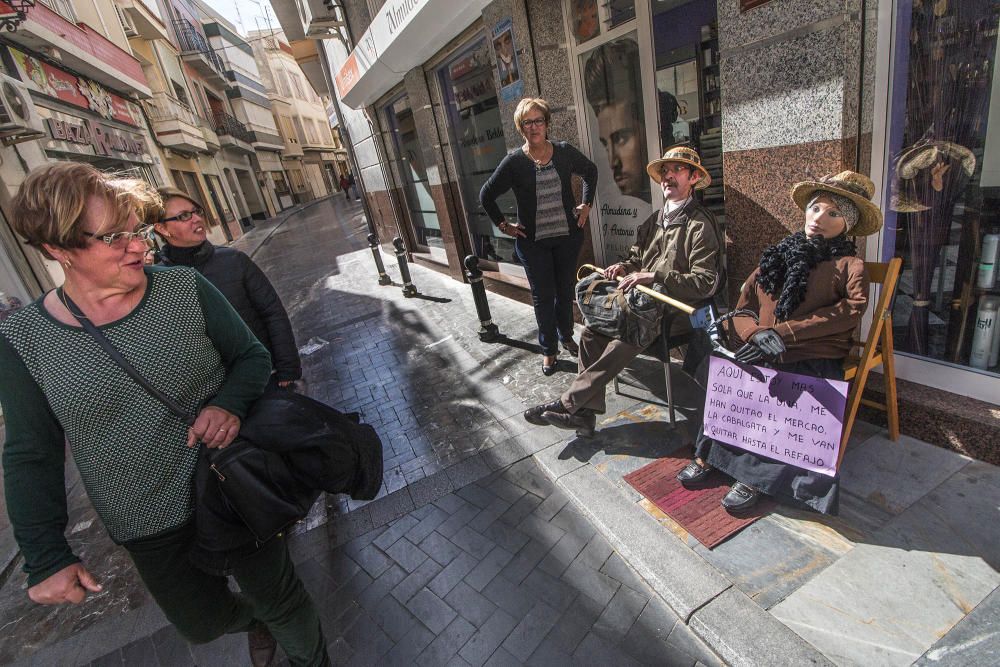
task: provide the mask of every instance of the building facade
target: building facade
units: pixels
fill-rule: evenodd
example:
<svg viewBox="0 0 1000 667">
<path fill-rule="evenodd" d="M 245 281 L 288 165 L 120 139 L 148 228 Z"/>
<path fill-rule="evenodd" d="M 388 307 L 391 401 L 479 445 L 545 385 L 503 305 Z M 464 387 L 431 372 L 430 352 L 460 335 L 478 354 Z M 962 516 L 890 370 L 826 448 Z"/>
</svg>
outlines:
<svg viewBox="0 0 1000 667">
<path fill-rule="evenodd" d="M 284 146 L 282 153 L 282 166 L 288 177 L 282 197 L 288 206 L 332 194 L 337 190 L 330 177 L 338 158 L 324 103 L 309 80 L 304 75 L 284 34 L 279 31 L 250 31 L 248 35 L 267 95 L 271 103 L 274 119 Z"/>
<path fill-rule="evenodd" d="M 462 280 L 462 257 L 477 254 L 490 282 L 527 293 L 523 270 L 512 261 L 511 241 L 492 227 L 478 203 L 477 190 L 505 153 L 523 143 L 511 119 L 516 102 L 524 96 L 544 96 L 553 107 L 552 137 L 578 145 L 599 167 L 600 183 L 581 262 L 614 263 L 631 241 L 638 223 L 663 203 L 641 167 L 670 144 L 686 142 L 697 147 L 714 179 L 703 200 L 726 223 L 731 295 L 753 268 L 762 248 L 801 226 L 801 214 L 787 195 L 793 182 L 850 168 L 871 175 L 887 221 L 881 233 L 863 243 L 862 254 L 873 262 L 899 256 L 905 265 L 892 315 L 905 428 L 976 456 L 992 446 L 974 442 L 972 422 L 993 421 L 1000 398 L 998 243 L 1000 227 L 995 198 L 1000 197 L 1000 77 L 995 66 L 1000 8 L 995 2 L 923 3 L 912 0 L 874 0 L 863 3 L 779 0 L 474 0 L 456 5 L 445 0 L 343 0 L 337 3 L 291 0 L 273 4 L 294 49 L 300 40 L 314 40 L 327 68 L 366 193 L 368 212 L 383 244 L 399 234 L 415 260 Z M 513 217 L 512 199 L 500 205 Z"/>
</svg>

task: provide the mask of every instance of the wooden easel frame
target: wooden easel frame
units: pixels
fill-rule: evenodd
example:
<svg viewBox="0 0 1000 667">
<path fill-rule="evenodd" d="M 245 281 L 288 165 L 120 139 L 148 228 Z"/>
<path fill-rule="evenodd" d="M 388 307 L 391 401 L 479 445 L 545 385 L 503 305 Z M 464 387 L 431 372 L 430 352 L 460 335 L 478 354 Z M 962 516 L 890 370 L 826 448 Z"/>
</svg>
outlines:
<svg viewBox="0 0 1000 667">
<path fill-rule="evenodd" d="M 879 294 L 870 329 L 860 357 L 849 357 L 845 365 L 845 380 L 850 382 L 839 454 L 837 464 L 839 470 L 860 404 L 886 411 L 887 415 L 889 437 L 893 442 L 899 439 L 899 423 L 892 326 L 892 307 L 896 288 L 901 271 L 902 259 L 897 257 L 886 263 L 865 262 L 865 269 L 870 282 L 880 286 Z M 883 366 L 885 382 L 885 403 L 863 398 L 863 394 L 870 371 L 879 365 Z"/>
</svg>

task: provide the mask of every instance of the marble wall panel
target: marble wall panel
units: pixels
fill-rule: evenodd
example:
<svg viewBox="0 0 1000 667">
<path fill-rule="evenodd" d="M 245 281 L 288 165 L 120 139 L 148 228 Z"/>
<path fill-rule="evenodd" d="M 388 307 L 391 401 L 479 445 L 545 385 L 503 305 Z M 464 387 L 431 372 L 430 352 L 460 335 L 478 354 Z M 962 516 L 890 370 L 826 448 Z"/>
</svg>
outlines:
<svg viewBox="0 0 1000 667">
<path fill-rule="evenodd" d="M 494 70 L 494 82 L 499 98 L 500 92 L 497 60 L 495 50 L 492 46 L 492 33 L 496 25 L 509 17 L 512 21 L 514 45 L 517 54 L 520 74 L 524 87 L 523 96 L 538 96 L 538 83 L 535 76 L 536 69 L 534 63 L 536 55 L 529 28 L 529 20 L 524 0 L 495 0 L 482 11 L 484 29 L 489 41 L 488 51 Z M 522 139 L 513 123 L 513 115 L 520 98 L 507 101 L 499 99 L 501 117 L 504 119 L 504 131 L 506 143 L 509 150 L 521 145 Z"/>
<path fill-rule="evenodd" d="M 379 155 L 374 142 L 374 138 L 370 133 L 366 136 L 357 136 L 352 134 L 352 138 L 355 142 L 354 146 L 355 156 L 360 169 L 365 170 L 379 165 Z"/>
<path fill-rule="evenodd" d="M 571 78 L 568 74 L 570 70 L 567 40 L 562 12 L 561 3 L 547 0 L 528 0 L 527 5 L 531 24 L 533 44 L 539 80 L 539 96 L 545 98 L 549 103 L 553 114 L 550 135 L 578 146 L 580 141 Z"/>
<path fill-rule="evenodd" d="M 757 264 L 761 253 L 765 247 L 776 242 L 789 233 L 801 229 L 803 222 L 803 214 L 790 199 L 790 191 L 793 184 L 809 177 L 838 172 L 844 170 L 845 148 L 843 140 L 834 140 L 727 153 L 724 157 L 726 216 L 728 237 L 729 293 L 733 304 L 741 284 Z"/>
<path fill-rule="evenodd" d="M 763 5 L 741 13 L 739 0 L 718 0 L 719 45 L 723 51 L 748 45 L 762 40 L 774 38 L 790 31 L 797 30 L 818 22 L 834 19 L 860 11 L 861 0 L 772 0 Z"/>
<path fill-rule="evenodd" d="M 720 64 L 723 132 L 723 149 L 727 152 L 829 140 L 841 138 L 845 130 L 845 105 L 856 105 L 856 100 L 845 99 L 847 58 L 845 52 L 851 30 L 848 24 L 814 32 L 781 42 L 723 57 Z"/>
</svg>

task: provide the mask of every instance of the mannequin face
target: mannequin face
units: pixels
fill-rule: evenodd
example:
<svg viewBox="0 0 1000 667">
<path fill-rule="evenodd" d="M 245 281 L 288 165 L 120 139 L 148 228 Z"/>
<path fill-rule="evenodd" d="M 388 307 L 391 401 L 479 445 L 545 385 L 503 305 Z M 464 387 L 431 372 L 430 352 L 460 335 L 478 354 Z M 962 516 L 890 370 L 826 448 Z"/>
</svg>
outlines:
<svg viewBox="0 0 1000 667">
<path fill-rule="evenodd" d="M 667 162 L 660 167 L 660 184 L 665 199 L 674 202 L 682 202 L 688 198 L 696 184 L 701 179 L 701 173 L 687 164 L 680 162 Z"/>
<path fill-rule="evenodd" d="M 827 239 L 832 239 L 846 232 L 847 228 L 846 219 L 831 198 L 825 195 L 819 195 L 816 199 L 805 211 L 805 224 L 804 229 L 806 236 L 811 238 L 821 236 Z"/>
</svg>

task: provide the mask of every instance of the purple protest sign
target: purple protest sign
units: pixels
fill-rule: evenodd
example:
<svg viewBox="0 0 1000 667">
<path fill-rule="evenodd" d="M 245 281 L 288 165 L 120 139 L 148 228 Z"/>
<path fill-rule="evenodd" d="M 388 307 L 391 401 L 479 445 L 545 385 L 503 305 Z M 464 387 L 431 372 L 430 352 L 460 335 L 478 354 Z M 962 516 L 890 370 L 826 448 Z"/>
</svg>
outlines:
<svg viewBox="0 0 1000 667">
<path fill-rule="evenodd" d="M 831 476 L 836 474 L 848 387 L 845 381 L 831 380 L 759 367 L 752 373 L 734 362 L 712 355 L 710 362 L 704 424 L 705 433 L 714 439 L 765 457 Z"/>
</svg>

